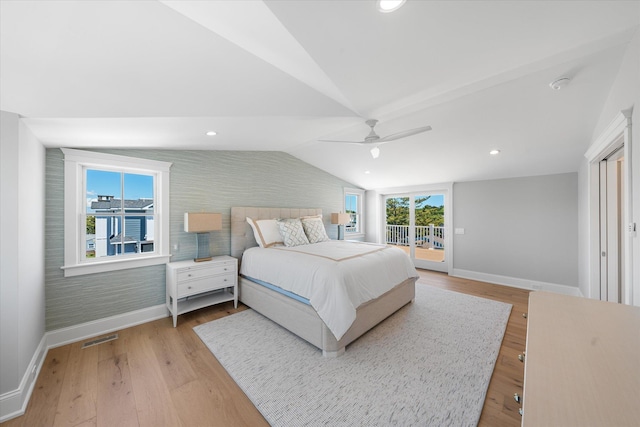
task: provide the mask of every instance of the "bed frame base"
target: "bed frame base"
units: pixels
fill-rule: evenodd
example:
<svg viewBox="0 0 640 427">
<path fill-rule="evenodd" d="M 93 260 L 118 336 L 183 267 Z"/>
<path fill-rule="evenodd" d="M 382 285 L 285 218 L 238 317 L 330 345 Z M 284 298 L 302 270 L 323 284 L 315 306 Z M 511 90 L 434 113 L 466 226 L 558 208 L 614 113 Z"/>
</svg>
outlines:
<svg viewBox="0 0 640 427">
<path fill-rule="evenodd" d="M 343 354 L 346 346 L 405 305 L 413 301 L 415 297 L 415 284 L 416 278 L 409 278 L 378 298 L 368 302 L 359 307 L 356 312 L 356 319 L 350 328 L 340 340 L 336 339 L 312 307 L 270 290 L 243 277 L 239 277 L 239 300 L 261 314 L 322 350 L 324 357 L 337 357 Z"/>
<path fill-rule="evenodd" d="M 342 347 L 342 348 L 336 351 L 329 351 L 323 350 L 322 353 L 324 357 L 331 358 L 335 358 L 340 356 L 344 354 L 345 352 L 345 347 Z"/>
</svg>

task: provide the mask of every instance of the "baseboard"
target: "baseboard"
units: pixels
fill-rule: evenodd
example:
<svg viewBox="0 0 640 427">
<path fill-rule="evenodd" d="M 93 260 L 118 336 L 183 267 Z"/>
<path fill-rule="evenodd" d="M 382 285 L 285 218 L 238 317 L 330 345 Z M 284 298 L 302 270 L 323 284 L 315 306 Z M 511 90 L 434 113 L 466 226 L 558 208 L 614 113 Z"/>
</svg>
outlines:
<svg viewBox="0 0 640 427">
<path fill-rule="evenodd" d="M 583 296 L 578 287 L 564 285 L 537 281 L 498 275 L 459 269 L 454 268 L 452 276 L 480 281 L 531 290 L 540 290 L 558 293 L 566 295 L 577 296 Z"/>
<path fill-rule="evenodd" d="M 169 312 L 164 304 L 155 306 L 105 318 L 69 327 L 47 332 L 47 347 L 48 349 L 57 347 L 89 338 L 134 326 L 169 316 Z"/>
<path fill-rule="evenodd" d="M 23 415 L 32 393 L 35 382 L 49 349 L 134 326 L 162 318 L 167 317 L 169 312 L 165 305 L 161 304 L 156 306 L 134 311 L 48 332 L 44 334 L 25 373 L 18 389 L 4 394 L 0 396 L 0 422 Z"/>
<path fill-rule="evenodd" d="M 34 353 L 22 379 L 18 389 L 0 395 L 0 422 L 4 422 L 8 420 L 24 414 L 35 384 L 38 375 L 45 359 L 46 351 L 46 333 L 42 338 Z"/>
</svg>

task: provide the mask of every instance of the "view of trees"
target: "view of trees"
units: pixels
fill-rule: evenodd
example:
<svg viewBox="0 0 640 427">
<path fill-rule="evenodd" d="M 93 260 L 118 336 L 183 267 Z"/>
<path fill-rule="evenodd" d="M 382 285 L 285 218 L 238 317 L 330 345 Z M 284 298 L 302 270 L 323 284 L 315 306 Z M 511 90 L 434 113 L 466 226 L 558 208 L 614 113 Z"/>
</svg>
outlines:
<svg viewBox="0 0 640 427">
<path fill-rule="evenodd" d="M 95 234 L 95 216 L 87 216 L 86 219 L 86 234 Z"/>
<path fill-rule="evenodd" d="M 444 206 L 432 206 L 427 204 L 428 199 L 432 196 L 426 196 L 415 198 L 416 212 L 415 226 L 427 226 L 431 224 L 438 226 L 444 226 Z M 386 205 L 387 225 L 409 225 L 409 209 L 410 201 L 409 197 L 387 198 Z"/>
</svg>

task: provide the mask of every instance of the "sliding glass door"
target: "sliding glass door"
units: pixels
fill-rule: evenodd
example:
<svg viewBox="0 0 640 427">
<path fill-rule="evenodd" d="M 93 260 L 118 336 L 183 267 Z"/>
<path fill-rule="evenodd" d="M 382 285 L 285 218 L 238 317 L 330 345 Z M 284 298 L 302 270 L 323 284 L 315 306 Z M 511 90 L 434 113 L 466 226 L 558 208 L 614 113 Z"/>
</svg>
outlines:
<svg viewBox="0 0 640 427">
<path fill-rule="evenodd" d="M 416 267 L 447 272 L 448 268 L 445 243 L 445 192 L 426 192 L 404 195 L 395 195 L 387 196 L 385 201 L 386 209 L 386 222 L 385 227 L 386 243 L 401 248 L 411 257 Z"/>
</svg>

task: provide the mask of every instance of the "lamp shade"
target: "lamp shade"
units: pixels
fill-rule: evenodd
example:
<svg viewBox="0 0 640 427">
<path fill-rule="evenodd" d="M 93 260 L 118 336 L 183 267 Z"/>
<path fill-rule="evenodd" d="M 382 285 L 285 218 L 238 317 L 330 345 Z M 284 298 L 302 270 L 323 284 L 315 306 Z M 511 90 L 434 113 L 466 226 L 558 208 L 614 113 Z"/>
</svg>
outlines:
<svg viewBox="0 0 640 427">
<path fill-rule="evenodd" d="M 192 233 L 202 233 L 212 231 L 217 231 L 222 229 L 222 215 L 219 213 L 210 213 L 201 212 L 197 213 L 184 213 L 184 231 Z"/>
<path fill-rule="evenodd" d="M 334 224 L 338 224 L 343 225 L 347 224 L 351 222 L 351 218 L 350 214 L 346 213 L 332 213 L 331 216 L 331 223 Z"/>
</svg>

